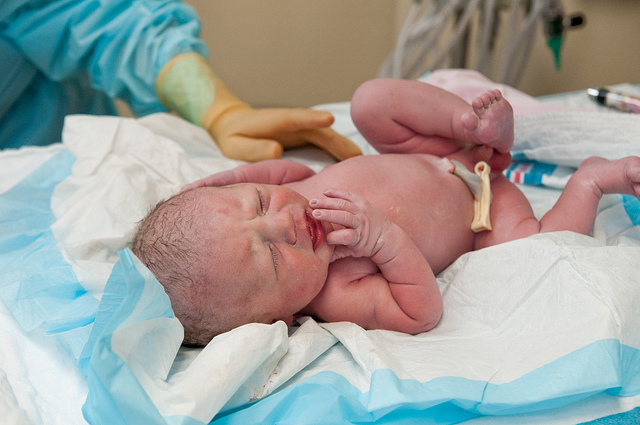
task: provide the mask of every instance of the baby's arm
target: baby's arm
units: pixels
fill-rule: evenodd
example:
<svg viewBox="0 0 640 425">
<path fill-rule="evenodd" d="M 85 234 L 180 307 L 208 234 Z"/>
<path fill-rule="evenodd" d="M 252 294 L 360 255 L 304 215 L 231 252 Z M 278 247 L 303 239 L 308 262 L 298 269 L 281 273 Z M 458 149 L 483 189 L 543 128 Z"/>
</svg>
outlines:
<svg viewBox="0 0 640 425">
<path fill-rule="evenodd" d="M 369 329 L 389 329 L 415 334 L 431 329 L 438 323 L 442 310 L 442 300 L 433 272 L 424 256 L 406 232 L 370 203 L 354 194 L 339 190 L 326 190 L 324 200 L 314 199 L 310 201 L 315 217 L 341 226 L 327 235 L 327 243 L 336 245 L 332 261 L 347 257 L 364 257 L 357 261 L 348 263 L 354 266 L 354 270 L 340 270 L 340 262 L 332 263 L 332 269 L 343 278 L 335 279 L 330 276 L 323 290 L 310 306 L 321 319 L 330 321 L 345 320 L 351 321 Z"/>
<path fill-rule="evenodd" d="M 220 186 L 239 183 L 251 183 L 272 184 L 277 185 L 301 180 L 316 174 L 313 170 L 302 164 L 287 160 L 277 159 L 241 165 L 231 170 L 223 171 L 204 178 L 184 186 L 180 191 L 185 191 L 199 187 L 208 186 Z"/>
</svg>

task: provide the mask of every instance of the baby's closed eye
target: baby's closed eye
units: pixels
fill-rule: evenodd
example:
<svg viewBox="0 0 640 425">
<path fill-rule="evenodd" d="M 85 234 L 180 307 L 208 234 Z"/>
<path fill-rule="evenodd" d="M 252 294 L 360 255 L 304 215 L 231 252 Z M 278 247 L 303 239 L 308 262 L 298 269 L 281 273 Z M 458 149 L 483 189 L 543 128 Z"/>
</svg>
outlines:
<svg viewBox="0 0 640 425">
<path fill-rule="evenodd" d="M 260 188 L 256 188 L 258 197 L 259 212 L 260 216 L 266 214 L 266 207 L 264 195 Z"/>
</svg>

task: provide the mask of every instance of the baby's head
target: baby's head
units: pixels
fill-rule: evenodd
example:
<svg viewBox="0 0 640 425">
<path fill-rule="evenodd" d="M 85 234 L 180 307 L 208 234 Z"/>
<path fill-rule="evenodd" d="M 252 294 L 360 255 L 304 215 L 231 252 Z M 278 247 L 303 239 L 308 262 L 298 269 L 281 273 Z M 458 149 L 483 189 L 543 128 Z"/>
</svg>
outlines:
<svg viewBox="0 0 640 425">
<path fill-rule="evenodd" d="M 185 344 L 205 345 L 216 335 L 251 322 L 270 323 L 280 320 L 290 323 L 294 314 L 307 305 L 320 291 L 326 279 L 332 248 L 324 242 L 325 225 L 311 217 L 308 201 L 296 192 L 281 186 L 249 184 L 240 184 L 222 187 L 205 187 L 184 192 L 158 204 L 142 222 L 132 244 L 132 251 L 150 270 L 165 288 L 175 313 L 185 329 Z"/>
</svg>

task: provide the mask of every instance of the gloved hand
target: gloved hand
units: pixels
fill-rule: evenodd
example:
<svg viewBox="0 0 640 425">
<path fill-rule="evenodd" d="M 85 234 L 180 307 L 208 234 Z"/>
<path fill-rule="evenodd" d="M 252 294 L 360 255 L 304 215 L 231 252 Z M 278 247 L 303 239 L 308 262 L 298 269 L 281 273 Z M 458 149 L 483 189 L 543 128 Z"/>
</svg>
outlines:
<svg viewBox="0 0 640 425">
<path fill-rule="evenodd" d="M 347 158 L 361 154 L 360 149 L 348 139 L 329 128 L 335 119 L 329 112 L 306 109 L 254 109 L 247 106 L 229 109 L 217 117 L 208 128 L 210 133 L 217 142 L 223 153 L 230 158 L 254 161 L 279 158 L 283 150 L 298 147 L 308 143 L 313 144 L 329 153 L 339 160 L 343 160 Z"/>
<path fill-rule="evenodd" d="M 329 128 L 333 121 L 333 117 L 329 112 L 306 109 L 287 109 L 283 108 L 265 109 L 254 109 L 234 96 L 213 73 L 204 59 L 196 54 L 183 54 L 172 59 L 162 70 L 158 78 L 157 85 L 159 97 L 164 104 L 181 115 L 186 119 L 207 129 L 217 143 L 223 153 L 228 157 L 252 162 L 280 157 L 284 149 L 299 147 L 307 143 L 313 144 L 325 150 L 339 160 L 362 154 L 360 149 L 352 142 Z"/>
</svg>

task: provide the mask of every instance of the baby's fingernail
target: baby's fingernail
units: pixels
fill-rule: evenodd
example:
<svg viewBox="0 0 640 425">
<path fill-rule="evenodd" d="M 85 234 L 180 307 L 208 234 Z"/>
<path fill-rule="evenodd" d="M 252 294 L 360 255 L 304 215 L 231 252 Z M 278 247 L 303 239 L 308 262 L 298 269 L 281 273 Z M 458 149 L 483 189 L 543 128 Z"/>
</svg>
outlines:
<svg viewBox="0 0 640 425">
<path fill-rule="evenodd" d="M 319 210 L 314 210 L 312 213 L 312 215 L 316 218 L 321 218 L 322 216 L 322 212 Z"/>
<path fill-rule="evenodd" d="M 318 200 L 314 198 L 309 201 L 309 205 L 312 206 L 314 206 L 318 204 Z"/>
</svg>

